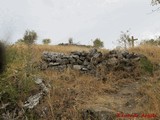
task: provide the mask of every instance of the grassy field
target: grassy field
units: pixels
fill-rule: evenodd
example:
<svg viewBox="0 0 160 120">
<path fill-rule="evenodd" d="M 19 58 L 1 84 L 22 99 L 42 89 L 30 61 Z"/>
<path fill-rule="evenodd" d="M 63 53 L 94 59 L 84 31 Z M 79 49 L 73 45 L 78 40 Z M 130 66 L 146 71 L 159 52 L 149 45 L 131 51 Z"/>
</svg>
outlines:
<svg viewBox="0 0 160 120">
<path fill-rule="evenodd" d="M 135 112 L 137 110 L 141 112 L 150 114 L 153 113 L 160 117 L 160 52 L 160 48 L 155 46 L 139 46 L 128 50 L 131 52 L 140 53 L 146 55 L 151 62 L 154 66 L 153 75 L 144 74 L 136 77 L 124 77 L 127 73 L 120 71 L 116 73 L 111 72 L 107 74 L 101 74 L 107 78 L 107 82 L 102 80 L 89 74 L 82 74 L 79 72 L 68 68 L 64 72 L 60 72 L 51 70 L 40 71 L 37 67 L 41 60 L 41 55 L 43 51 L 50 51 L 66 53 L 67 54 L 73 51 L 89 51 L 89 48 L 84 47 L 72 46 L 58 46 L 38 45 L 34 45 L 28 48 L 27 46 L 23 45 L 13 45 L 7 47 L 7 63 L 6 70 L 0 77 L 0 103 L 1 105 L 9 102 L 16 106 L 21 110 L 24 102 L 28 97 L 35 94 L 39 90 L 32 80 L 37 76 L 44 79 L 45 83 L 50 84 L 50 91 L 48 95 L 40 103 L 35 109 L 31 110 L 24 110 L 26 118 L 34 120 L 38 120 L 41 114 L 43 108 L 47 108 L 46 116 L 41 117 L 42 120 L 52 119 L 55 120 L 81 120 L 80 110 L 87 108 L 91 108 L 112 106 L 112 109 L 116 110 L 118 105 L 124 102 L 128 98 L 122 99 L 114 99 L 113 95 L 120 95 L 120 90 L 123 90 L 121 85 L 128 85 L 128 84 L 132 87 L 135 82 L 139 80 L 139 87 L 137 87 L 137 93 L 134 97 L 137 101 L 141 101 L 141 104 L 140 104 L 134 108 Z M 99 50 L 104 53 L 109 51 L 107 50 Z M 8 114 L 12 117 L 14 115 Z M 7 109 L 13 109 L 12 107 Z M 0 115 L 2 112 L 0 110 Z M 135 119 L 136 120 L 140 118 Z"/>
</svg>

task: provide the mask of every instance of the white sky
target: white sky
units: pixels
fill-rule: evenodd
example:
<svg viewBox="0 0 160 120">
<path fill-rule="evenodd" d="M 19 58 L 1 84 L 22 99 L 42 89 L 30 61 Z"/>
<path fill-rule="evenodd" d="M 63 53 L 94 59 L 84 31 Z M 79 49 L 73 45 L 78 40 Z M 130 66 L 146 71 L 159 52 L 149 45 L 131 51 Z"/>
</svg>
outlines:
<svg viewBox="0 0 160 120">
<path fill-rule="evenodd" d="M 22 37 L 26 29 L 35 30 L 38 34 L 39 37 L 38 42 L 40 44 L 43 38 L 51 38 L 53 44 L 63 43 L 68 42 L 68 38 L 72 37 L 75 43 L 86 44 L 92 44 L 91 39 L 99 38 L 104 42 L 105 48 L 111 48 L 115 47 L 121 31 L 125 31 L 130 29 L 130 34 L 135 36 L 137 38 L 142 39 L 147 38 L 151 38 L 157 35 L 160 35 L 160 12 L 151 13 L 152 10 L 159 6 L 154 7 L 150 5 L 151 0 L 0 0 L 0 39 L 6 39 L 11 42 L 18 41 L 16 40 Z"/>
</svg>

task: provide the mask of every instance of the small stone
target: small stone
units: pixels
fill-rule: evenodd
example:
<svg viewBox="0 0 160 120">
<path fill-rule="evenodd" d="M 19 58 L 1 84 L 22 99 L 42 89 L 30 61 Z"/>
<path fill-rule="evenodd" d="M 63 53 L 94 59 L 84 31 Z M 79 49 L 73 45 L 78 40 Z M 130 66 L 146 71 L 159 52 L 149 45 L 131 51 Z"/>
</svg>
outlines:
<svg viewBox="0 0 160 120">
<path fill-rule="evenodd" d="M 56 58 L 55 61 L 56 59 L 56 63 L 62 63 L 62 59 L 60 58 Z"/>
<path fill-rule="evenodd" d="M 118 61 L 115 57 L 113 58 L 111 58 L 107 60 L 107 64 L 111 65 L 115 65 L 119 62 Z"/>
<path fill-rule="evenodd" d="M 69 59 L 71 57 L 68 55 L 63 56 L 64 59 Z"/>
<path fill-rule="evenodd" d="M 81 56 L 85 57 L 89 54 L 88 53 L 87 54 L 84 50 L 81 55 Z"/>
<path fill-rule="evenodd" d="M 61 64 L 59 63 L 51 63 L 53 62 L 49 63 L 49 66 L 57 66 Z"/>
<path fill-rule="evenodd" d="M 71 55 L 72 58 L 79 59 L 79 56 L 77 55 Z"/>
<path fill-rule="evenodd" d="M 95 53 L 93 57 L 96 58 L 102 57 L 102 53 L 100 52 L 96 52 L 98 53 Z"/>
<path fill-rule="evenodd" d="M 41 78 L 37 78 L 36 80 L 35 78 L 35 83 L 39 85 L 40 84 L 41 84 L 43 80 Z"/>
<path fill-rule="evenodd" d="M 82 71 L 88 71 L 88 69 L 84 67 L 83 66 Z"/>
<path fill-rule="evenodd" d="M 33 109 L 36 105 L 37 107 L 37 105 L 40 101 L 41 98 L 42 100 L 42 93 L 41 92 L 33 96 L 30 96 L 23 106 L 25 108 Z"/>
<path fill-rule="evenodd" d="M 84 66 L 88 66 L 89 64 L 89 63 L 86 59 L 83 64 Z"/>
<path fill-rule="evenodd" d="M 79 59 L 83 61 L 85 60 L 85 57 L 80 57 Z"/>
<path fill-rule="evenodd" d="M 122 51 L 122 56 L 125 58 L 127 58 L 127 55 L 130 54 L 126 51 L 124 51 L 123 53 Z"/>
<path fill-rule="evenodd" d="M 77 63 L 80 65 L 84 64 L 82 63 L 84 62 L 79 59 L 77 61 Z"/>
<path fill-rule="evenodd" d="M 73 65 L 73 68 L 77 70 L 81 70 L 82 68 L 82 66 L 80 65 Z"/>
<path fill-rule="evenodd" d="M 73 51 L 75 52 L 71 52 L 71 54 L 80 56 L 81 54 L 81 52 L 77 51 Z"/>
<path fill-rule="evenodd" d="M 93 66 L 89 65 L 88 64 L 87 69 L 91 70 L 92 68 L 93 70 Z"/>
<path fill-rule="evenodd" d="M 91 49 L 89 52 L 89 53 L 92 57 L 97 51 L 97 49 L 93 48 L 95 49 Z"/>
<path fill-rule="evenodd" d="M 69 60 L 67 59 L 62 59 L 61 64 L 62 64 L 64 65 L 69 64 Z"/>
</svg>

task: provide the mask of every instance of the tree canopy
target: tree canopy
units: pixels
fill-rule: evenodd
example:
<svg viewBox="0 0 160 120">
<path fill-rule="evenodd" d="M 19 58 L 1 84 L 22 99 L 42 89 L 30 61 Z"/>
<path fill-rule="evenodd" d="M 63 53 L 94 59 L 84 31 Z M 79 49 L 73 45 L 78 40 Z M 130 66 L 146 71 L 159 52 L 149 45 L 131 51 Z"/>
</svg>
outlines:
<svg viewBox="0 0 160 120">
<path fill-rule="evenodd" d="M 68 41 L 69 44 L 73 44 L 73 38 L 69 38 Z"/>
<path fill-rule="evenodd" d="M 35 43 L 35 42 L 37 38 L 37 33 L 36 32 L 32 30 L 33 31 L 27 30 L 24 35 L 23 39 L 24 43 L 28 44 L 32 44 Z"/>
<path fill-rule="evenodd" d="M 151 1 L 152 5 L 155 5 L 160 4 L 160 0 L 153 0 Z"/>
<path fill-rule="evenodd" d="M 49 39 L 43 39 L 42 43 L 43 41 L 43 44 L 49 45 L 47 44 L 51 43 L 51 40 Z"/>
<path fill-rule="evenodd" d="M 104 46 L 103 40 L 102 42 L 99 38 L 96 38 L 93 42 L 93 46 L 97 48 L 105 47 Z"/>
</svg>

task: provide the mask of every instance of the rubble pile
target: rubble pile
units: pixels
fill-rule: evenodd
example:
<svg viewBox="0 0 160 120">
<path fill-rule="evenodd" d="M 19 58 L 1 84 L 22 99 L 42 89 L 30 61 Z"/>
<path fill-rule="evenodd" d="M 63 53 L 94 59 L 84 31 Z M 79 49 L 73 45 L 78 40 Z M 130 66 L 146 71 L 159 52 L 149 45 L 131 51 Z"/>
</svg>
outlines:
<svg viewBox="0 0 160 120">
<path fill-rule="evenodd" d="M 46 52 L 48 51 L 43 52 L 42 57 L 43 63 L 42 61 L 41 68 L 43 70 L 49 68 L 56 70 L 64 70 L 64 69 L 69 67 L 76 70 L 84 71 L 88 72 L 95 73 L 97 69 L 101 67 L 105 68 L 106 71 L 115 70 L 120 70 L 133 71 L 135 67 L 135 63 L 136 63 L 142 58 L 146 58 L 145 56 L 140 54 L 130 53 L 126 51 L 118 51 L 114 50 L 110 51 L 107 53 L 103 53 L 99 51 L 96 50 L 98 49 L 92 49 L 88 52 L 82 51 L 83 52 L 77 51 L 72 52 L 69 54 L 60 53 L 52 52 Z"/>
</svg>

